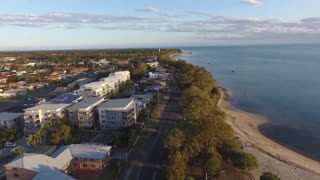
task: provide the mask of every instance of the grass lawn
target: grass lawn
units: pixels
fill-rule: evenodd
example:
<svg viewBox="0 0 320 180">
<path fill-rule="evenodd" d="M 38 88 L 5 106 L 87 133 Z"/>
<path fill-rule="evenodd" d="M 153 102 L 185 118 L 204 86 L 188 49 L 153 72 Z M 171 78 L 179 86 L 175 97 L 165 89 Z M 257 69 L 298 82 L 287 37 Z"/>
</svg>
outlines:
<svg viewBox="0 0 320 180">
<path fill-rule="evenodd" d="M 102 174 L 98 179 L 101 180 L 116 180 L 121 179 L 121 178 L 125 173 L 128 166 L 128 162 L 123 160 L 119 160 L 113 159 L 111 160 L 110 160 L 109 164 L 104 170 Z"/>
</svg>

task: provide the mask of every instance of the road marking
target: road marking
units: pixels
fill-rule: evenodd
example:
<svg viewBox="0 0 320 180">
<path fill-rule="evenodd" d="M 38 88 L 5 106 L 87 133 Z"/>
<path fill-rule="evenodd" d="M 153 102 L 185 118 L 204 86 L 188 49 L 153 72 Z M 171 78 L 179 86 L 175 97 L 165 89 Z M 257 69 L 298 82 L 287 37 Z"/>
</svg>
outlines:
<svg viewBox="0 0 320 180">
<path fill-rule="evenodd" d="M 90 142 L 91 143 L 96 139 L 99 137 L 100 137 L 101 134 L 100 133 L 96 135 Z"/>
</svg>

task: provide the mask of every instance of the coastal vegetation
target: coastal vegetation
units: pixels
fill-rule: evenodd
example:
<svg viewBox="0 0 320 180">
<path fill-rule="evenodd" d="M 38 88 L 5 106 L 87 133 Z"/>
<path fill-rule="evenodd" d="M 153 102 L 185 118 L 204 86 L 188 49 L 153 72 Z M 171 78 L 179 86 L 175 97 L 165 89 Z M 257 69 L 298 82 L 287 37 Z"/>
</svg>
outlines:
<svg viewBox="0 0 320 180">
<path fill-rule="evenodd" d="M 276 175 L 270 172 L 265 172 L 260 178 L 260 180 L 281 180 L 280 177 L 279 177 Z"/>
<path fill-rule="evenodd" d="M 176 73 L 175 78 L 176 84 L 181 91 L 180 102 L 182 109 L 182 116 L 174 127 L 168 131 L 164 144 L 170 153 L 164 170 L 166 178 L 170 180 L 191 178 L 212 177 L 218 176 L 222 173 L 226 173 L 225 167 L 227 166 L 245 173 L 258 167 L 257 159 L 254 156 L 243 151 L 241 145 L 234 140 L 233 131 L 231 127 L 225 122 L 226 116 L 219 108 L 217 104 L 219 100 L 219 91 L 215 81 L 211 74 L 203 68 L 189 64 L 182 60 L 174 61 L 166 59 L 169 56 L 161 56 L 160 60 L 168 66 L 174 68 Z"/>
</svg>

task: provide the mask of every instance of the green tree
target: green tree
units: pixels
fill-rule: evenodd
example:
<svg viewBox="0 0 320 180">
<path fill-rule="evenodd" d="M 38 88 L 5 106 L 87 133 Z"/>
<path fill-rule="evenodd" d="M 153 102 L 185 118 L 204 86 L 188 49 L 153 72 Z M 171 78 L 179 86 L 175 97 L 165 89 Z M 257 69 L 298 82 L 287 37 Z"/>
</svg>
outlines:
<svg viewBox="0 0 320 180">
<path fill-rule="evenodd" d="M 12 156 L 14 156 L 11 158 L 14 158 L 26 152 L 25 151 L 23 148 L 19 147 L 18 147 L 16 148 L 15 148 L 14 152 Z"/>
<path fill-rule="evenodd" d="M 183 145 L 185 139 L 183 131 L 177 128 L 174 128 L 169 131 L 167 136 L 166 137 L 164 142 L 164 146 L 168 149 L 172 151 L 177 150 Z"/>
<path fill-rule="evenodd" d="M 256 157 L 255 157 L 251 154 L 244 152 L 240 151 L 242 152 L 234 152 L 231 157 L 231 159 L 234 165 L 240 169 L 245 170 L 252 170 L 256 168 L 258 168 L 258 163 Z"/>
<path fill-rule="evenodd" d="M 53 127 L 49 130 L 48 136 L 48 140 L 50 144 L 59 145 L 68 143 L 70 139 L 71 133 L 70 135 L 71 130 L 71 127 L 60 122 L 61 123 L 58 123 Z"/>
<path fill-rule="evenodd" d="M 281 178 L 274 174 L 270 172 L 264 172 L 263 175 L 260 176 L 260 180 L 281 180 Z"/>
<path fill-rule="evenodd" d="M 131 72 L 131 76 L 134 81 L 136 81 L 142 78 L 145 73 L 146 73 L 148 69 L 148 65 L 144 63 L 140 62 L 134 67 L 134 68 Z"/>
<path fill-rule="evenodd" d="M 38 135 L 35 133 L 30 134 L 27 138 L 27 144 L 28 146 L 33 148 L 34 146 L 38 144 Z"/>
<path fill-rule="evenodd" d="M 4 129 L 0 129 L 0 143 L 3 144 L 8 141 L 11 142 L 13 142 L 17 140 L 17 133 L 18 135 L 17 129 L 7 128 L 2 128 Z"/>
</svg>

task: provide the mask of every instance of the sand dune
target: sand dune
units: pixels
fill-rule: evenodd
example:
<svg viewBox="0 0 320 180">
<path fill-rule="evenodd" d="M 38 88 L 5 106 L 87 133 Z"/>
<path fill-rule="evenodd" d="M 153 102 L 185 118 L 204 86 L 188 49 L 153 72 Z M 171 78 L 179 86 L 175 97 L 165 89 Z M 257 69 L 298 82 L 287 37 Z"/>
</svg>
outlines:
<svg viewBox="0 0 320 180">
<path fill-rule="evenodd" d="M 227 90 L 223 89 L 222 92 L 221 100 L 219 101 L 219 105 L 222 110 L 227 113 L 227 120 L 234 130 L 237 137 L 239 137 L 239 141 L 243 144 L 245 151 L 249 152 L 255 155 L 259 162 L 259 170 L 256 172 L 254 172 L 257 178 L 265 171 L 270 171 L 280 176 L 282 180 L 320 180 L 320 163 L 295 152 L 269 139 L 260 133 L 258 129 L 259 126 L 267 122 L 267 119 L 264 117 L 243 111 L 234 107 L 228 102 L 228 98 L 231 94 L 231 92 Z"/>
</svg>

